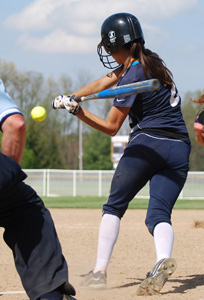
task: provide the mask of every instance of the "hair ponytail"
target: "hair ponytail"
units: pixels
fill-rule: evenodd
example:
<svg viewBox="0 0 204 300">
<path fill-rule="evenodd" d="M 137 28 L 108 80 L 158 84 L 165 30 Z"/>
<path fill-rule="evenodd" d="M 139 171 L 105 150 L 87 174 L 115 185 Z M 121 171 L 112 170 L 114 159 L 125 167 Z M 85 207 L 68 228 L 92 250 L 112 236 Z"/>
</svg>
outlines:
<svg viewBox="0 0 204 300">
<path fill-rule="evenodd" d="M 122 46 L 124 47 L 130 51 L 129 60 L 133 57 L 139 60 L 142 66 L 145 76 L 147 80 L 150 78 L 149 73 L 153 78 L 157 78 L 161 83 L 161 84 L 165 85 L 169 87 L 172 87 L 173 83 L 173 76 L 171 72 L 166 66 L 163 60 L 155 53 L 148 49 L 146 49 L 141 41 L 135 41 Z M 124 66 L 123 71 L 127 68 Z"/>
<path fill-rule="evenodd" d="M 148 49 L 145 49 L 144 45 L 138 42 L 137 46 L 138 50 L 139 60 L 141 64 L 146 78 L 149 79 L 148 72 L 153 78 L 157 78 L 161 83 L 161 84 L 166 85 L 170 87 L 172 87 L 173 83 L 173 76 L 171 72 L 166 66 L 163 60 L 155 53 Z"/>
</svg>

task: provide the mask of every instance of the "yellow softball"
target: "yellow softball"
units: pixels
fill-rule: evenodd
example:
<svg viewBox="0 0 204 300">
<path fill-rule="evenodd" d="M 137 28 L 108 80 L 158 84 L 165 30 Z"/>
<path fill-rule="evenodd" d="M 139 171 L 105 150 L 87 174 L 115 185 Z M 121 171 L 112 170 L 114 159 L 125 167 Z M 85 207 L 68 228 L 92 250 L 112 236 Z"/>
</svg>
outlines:
<svg viewBox="0 0 204 300">
<path fill-rule="evenodd" d="M 44 107 L 40 106 L 37 106 L 33 108 L 31 112 L 31 115 L 33 119 L 34 120 L 39 122 L 44 120 L 46 117 L 46 111 Z"/>
</svg>

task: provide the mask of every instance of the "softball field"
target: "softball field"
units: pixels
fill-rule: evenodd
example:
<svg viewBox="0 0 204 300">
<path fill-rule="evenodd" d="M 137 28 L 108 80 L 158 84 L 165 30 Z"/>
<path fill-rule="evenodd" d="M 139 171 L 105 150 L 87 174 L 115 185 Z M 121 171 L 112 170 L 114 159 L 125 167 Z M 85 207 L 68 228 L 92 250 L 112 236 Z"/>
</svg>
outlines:
<svg viewBox="0 0 204 300">
<path fill-rule="evenodd" d="M 77 293 L 76 298 L 79 300 L 117 300 L 150 299 L 155 300 L 160 299 L 175 300 L 179 299 L 192 300 L 204 300 L 204 228 L 201 226 L 204 221 L 204 210 L 174 210 L 172 220 L 175 233 L 174 247 L 172 257 L 176 259 L 178 265 L 177 269 L 161 291 L 160 295 L 144 297 L 136 295 L 137 288 L 140 282 L 146 277 L 146 273 L 152 269 L 155 263 L 155 255 L 153 238 L 148 232 L 144 223 L 146 210 L 133 210 L 129 209 L 121 222 L 121 227 L 119 237 L 114 249 L 108 272 L 108 285 L 106 290 L 88 290 L 79 286 L 79 283 L 82 279 L 81 275 L 89 272 L 94 266 L 96 257 L 98 233 L 99 226 L 101 218 L 101 209 L 50 209 L 59 236 L 63 251 L 69 266 L 69 280 L 74 286 Z M 24 291 L 14 265 L 12 254 L 10 250 L 4 242 L 2 237 L 0 244 L 0 292 L 1 300 L 29 300 Z M 195 222 L 201 225 L 195 228 Z M 3 228 L 1 232 L 3 235 Z"/>
</svg>

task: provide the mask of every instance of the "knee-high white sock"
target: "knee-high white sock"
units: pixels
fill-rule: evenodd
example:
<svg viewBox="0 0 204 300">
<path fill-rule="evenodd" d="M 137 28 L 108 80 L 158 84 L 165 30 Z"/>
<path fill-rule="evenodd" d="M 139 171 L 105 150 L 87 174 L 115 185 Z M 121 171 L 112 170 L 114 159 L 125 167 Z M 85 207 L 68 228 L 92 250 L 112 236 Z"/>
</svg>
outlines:
<svg viewBox="0 0 204 300">
<path fill-rule="evenodd" d="M 105 214 L 102 218 L 99 231 L 98 247 L 97 254 L 97 258 L 96 265 L 93 271 L 95 273 L 99 271 L 106 271 L 110 260 L 115 243 L 117 240 L 119 232 L 120 226 L 120 220 L 117 216 L 109 214 Z"/>
<path fill-rule="evenodd" d="M 154 236 L 155 249 L 156 249 L 157 262 L 162 259 L 165 258 L 169 258 L 171 255 L 172 250 L 173 246 L 174 236 L 174 232 L 172 227 L 169 223 L 163 222 L 155 226 L 153 234 Z"/>
</svg>

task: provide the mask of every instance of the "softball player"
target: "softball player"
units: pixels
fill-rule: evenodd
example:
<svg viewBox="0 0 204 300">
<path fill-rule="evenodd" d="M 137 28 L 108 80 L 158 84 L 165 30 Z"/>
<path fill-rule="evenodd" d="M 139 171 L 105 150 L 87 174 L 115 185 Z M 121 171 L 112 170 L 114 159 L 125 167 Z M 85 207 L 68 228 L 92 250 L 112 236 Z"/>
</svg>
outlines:
<svg viewBox="0 0 204 300">
<path fill-rule="evenodd" d="M 186 181 L 189 165 L 190 143 L 187 130 L 183 119 L 180 106 L 181 100 L 176 87 L 173 81 L 171 72 L 166 67 L 161 58 L 155 53 L 145 48 L 145 42 L 141 26 L 138 20 L 134 15 L 127 13 L 118 13 L 107 18 L 101 28 L 101 41 L 98 46 L 98 54 L 105 67 L 116 69 L 106 76 L 91 83 L 74 93 L 76 97 L 79 97 L 98 92 L 115 84 L 122 85 L 154 78 L 160 79 L 161 87 L 157 90 L 114 99 L 113 105 L 110 110 L 107 121 L 81 107 L 74 101 L 74 97 L 66 96 L 57 97 L 54 101 L 58 102 L 59 108 L 64 105 L 68 111 L 92 127 L 114 137 L 128 115 L 131 131 L 128 145 L 119 163 L 112 180 L 110 193 L 107 203 L 103 205 L 103 213 L 99 233 L 97 260 L 94 269 L 86 275 L 80 285 L 92 287 L 102 287 L 106 285 L 107 270 L 113 249 L 119 233 L 120 221 L 128 207 L 129 203 L 148 182 L 150 186 L 150 198 L 145 222 L 148 229 L 154 238 L 156 253 L 156 264 L 152 271 L 148 273 L 147 278 L 139 285 L 137 295 L 157 295 L 169 277 L 176 270 L 176 261 L 171 257 L 174 235 L 171 220 L 172 209 Z"/>
<path fill-rule="evenodd" d="M 27 176 L 22 170 L 19 164 L 22 156 L 25 143 L 26 130 L 22 114 L 6 91 L 2 81 L 0 79 L 0 124 L 3 135 L 1 145 L 3 153 L 0 154 L 0 226 L 5 229 L 3 237 L 5 242 L 9 246 L 13 253 L 16 268 L 20 276 L 24 288 L 26 292 L 31 300 L 62 300 L 65 294 L 67 299 L 72 299 L 70 295 L 75 295 L 75 290 L 68 281 L 68 271 L 67 264 L 63 255 L 53 221 L 49 212 L 45 207 L 41 199 L 32 188 L 23 182 Z"/>
</svg>

